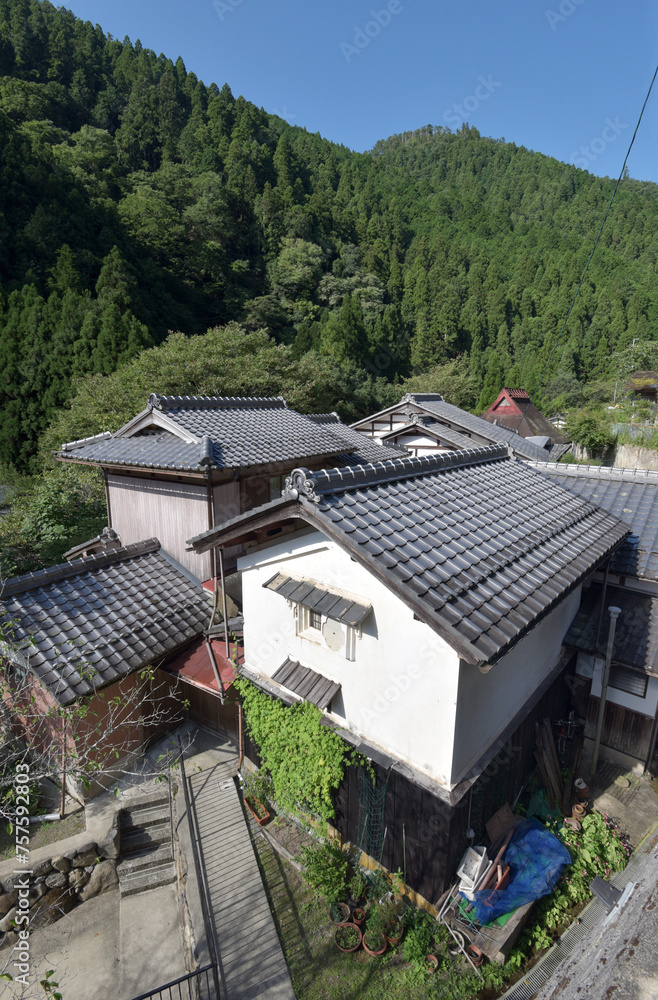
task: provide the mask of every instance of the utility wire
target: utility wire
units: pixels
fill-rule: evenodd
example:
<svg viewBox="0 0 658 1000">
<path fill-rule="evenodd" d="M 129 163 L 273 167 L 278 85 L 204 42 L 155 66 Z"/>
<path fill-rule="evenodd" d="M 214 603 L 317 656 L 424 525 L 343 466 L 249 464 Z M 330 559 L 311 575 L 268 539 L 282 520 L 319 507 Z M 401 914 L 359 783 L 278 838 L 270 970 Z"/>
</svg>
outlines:
<svg viewBox="0 0 658 1000">
<path fill-rule="evenodd" d="M 530 404 L 534 399 L 543 382 L 549 367 L 550 363 L 563 335 L 576 302 L 609 215 L 619 186 L 624 176 L 627 162 L 633 146 L 648 102 L 655 82 L 658 75 L 658 64 L 647 93 L 617 181 L 614 188 L 612 195 L 592 249 L 587 261 L 582 275 L 566 317 L 551 351 L 539 381 L 530 398 Z M 525 415 L 522 414 L 516 429 L 517 434 Z"/>
</svg>

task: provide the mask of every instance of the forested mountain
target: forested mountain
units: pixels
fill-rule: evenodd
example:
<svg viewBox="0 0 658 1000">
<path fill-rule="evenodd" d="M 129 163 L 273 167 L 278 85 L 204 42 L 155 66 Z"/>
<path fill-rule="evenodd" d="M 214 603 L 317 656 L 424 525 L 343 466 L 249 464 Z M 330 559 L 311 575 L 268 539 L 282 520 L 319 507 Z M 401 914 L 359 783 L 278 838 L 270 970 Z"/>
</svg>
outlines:
<svg viewBox="0 0 658 1000">
<path fill-rule="evenodd" d="M 46 425 L 72 394 L 73 379 L 111 372 L 176 329 L 191 336 L 235 320 L 248 331 L 263 329 L 299 357 L 323 355 L 338 365 L 357 363 L 367 378 L 401 379 L 458 357 L 479 389 L 471 404 L 488 405 L 504 382 L 533 389 L 564 317 L 611 193 L 612 182 L 465 127 L 457 133 L 432 125 L 382 141 L 369 153 L 358 154 L 291 125 L 232 94 L 228 85 L 204 84 L 182 64 L 127 40 L 121 41 L 41 0 L 0 0 L 0 366 L 0 460 L 29 469 Z M 657 186 L 626 180 L 620 188 L 610 220 L 552 369 L 544 399 L 565 383 L 573 387 L 605 374 L 611 353 L 638 339 L 658 339 Z"/>
</svg>

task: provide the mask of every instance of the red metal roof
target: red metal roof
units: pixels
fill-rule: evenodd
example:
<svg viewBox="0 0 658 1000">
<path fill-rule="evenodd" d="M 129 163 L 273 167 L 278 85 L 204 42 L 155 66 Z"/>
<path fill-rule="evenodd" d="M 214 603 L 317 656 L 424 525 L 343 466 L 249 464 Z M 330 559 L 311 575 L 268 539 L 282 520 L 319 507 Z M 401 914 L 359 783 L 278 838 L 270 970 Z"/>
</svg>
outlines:
<svg viewBox="0 0 658 1000">
<path fill-rule="evenodd" d="M 178 676 L 183 681 L 218 695 L 218 687 L 205 639 L 198 639 L 177 657 L 165 665 L 163 669 Z M 230 659 L 225 656 L 226 649 L 224 641 L 213 639 L 211 645 L 218 672 L 222 683 L 223 693 L 228 690 L 237 676 L 234 660 L 237 652 L 237 662 L 240 666 L 244 661 L 244 652 L 242 647 L 230 642 Z"/>
</svg>

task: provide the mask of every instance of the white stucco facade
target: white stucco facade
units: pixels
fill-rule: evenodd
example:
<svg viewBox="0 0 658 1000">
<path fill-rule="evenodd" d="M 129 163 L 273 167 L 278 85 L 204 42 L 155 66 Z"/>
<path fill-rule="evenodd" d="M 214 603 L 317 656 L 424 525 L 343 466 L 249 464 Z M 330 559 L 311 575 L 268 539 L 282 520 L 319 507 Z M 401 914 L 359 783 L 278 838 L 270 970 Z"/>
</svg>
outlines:
<svg viewBox="0 0 658 1000">
<path fill-rule="evenodd" d="M 560 656 L 562 641 L 580 605 L 581 588 L 577 587 L 547 617 L 543 619 L 485 674 L 475 666 L 462 661 L 460 667 L 452 779 L 453 784 L 459 782 L 470 770 L 484 751 L 497 739 L 515 715 L 525 705 L 553 668 Z"/>
<path fill-rule="evenodd" d="M 241 557 L 237 569 L 242 570 L 245 666 L 269 679 L 289 656 L 342 686 L 340 694 L 334 699 L 327 714 L 339 724 L 448 787 L 453 769 L 455 722 L 460 667 L 457 653 L 425 624 L 414 619 L 413 611 L 344 551 L 319 532 L 287 536 L 285 542 Z M 262 587 L 278 572 L 310 580 L 326 588 L 343 592 L 363 603 L 371 603 L 372 609 L 359 633 L 350 638 L 347 626 L 330 624 L 329 646 L 323 634 L 307 630 L 298 635 L 294 608 L 282 596 Z"/>
</svg>

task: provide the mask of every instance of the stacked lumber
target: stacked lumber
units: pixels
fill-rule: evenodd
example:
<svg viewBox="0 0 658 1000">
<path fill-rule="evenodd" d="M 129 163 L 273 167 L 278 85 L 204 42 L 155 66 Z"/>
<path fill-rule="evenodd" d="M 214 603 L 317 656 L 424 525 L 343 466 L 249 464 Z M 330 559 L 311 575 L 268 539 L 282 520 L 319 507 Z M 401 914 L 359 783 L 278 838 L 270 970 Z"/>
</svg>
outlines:
<svg viewBox="0 0 658 1000">
<path fill-rule="evenodd" d="M 552 732 L 550 720 L 546 717 L 541 724 L 535 722 L 535 727 L 537 748 L 535 752 L 535 756 L 550 808 L 554 809 L 557 805 L 564 811 L 565 794 L 568 798 L 569 788 L 569 781 L 564 782 Z"/>
</svg>

